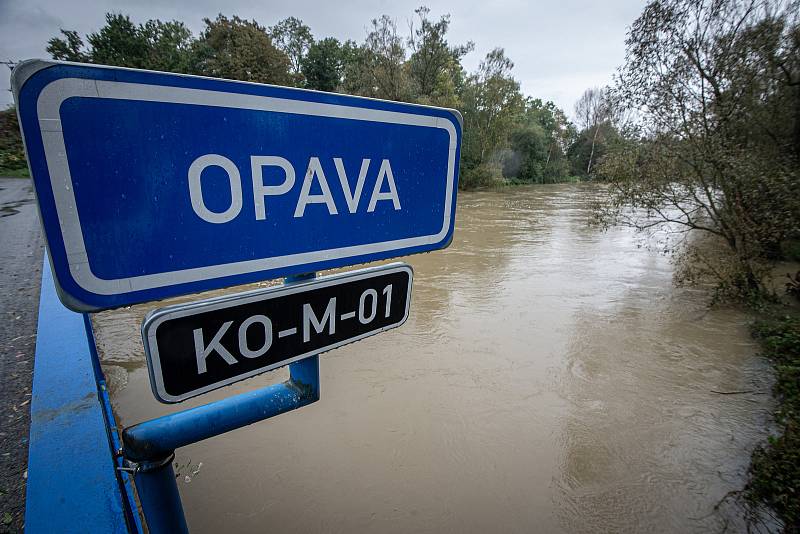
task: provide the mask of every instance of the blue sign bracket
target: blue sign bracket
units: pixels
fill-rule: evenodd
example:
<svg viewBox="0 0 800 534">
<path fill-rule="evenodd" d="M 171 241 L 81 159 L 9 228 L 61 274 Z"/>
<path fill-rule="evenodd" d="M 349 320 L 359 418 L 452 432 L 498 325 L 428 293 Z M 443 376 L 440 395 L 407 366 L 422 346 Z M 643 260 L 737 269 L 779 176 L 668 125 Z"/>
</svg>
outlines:
<svg viewBox="0 0 800 534">
<path fill-rule="evenodd" d="M 149 530 L 153 533 L 184 533 L 188 532 L 172 465 L 175 449 L 237 429 L 316 402 L 320 397 L 318 356 L 313 356 L 289 365 L 290 378 L 285 382 L 144 422 L 124 429 L 122 437 L 124 456 L 133 473 L 139 497 Z M 314 273 L 288 278 L 287 284 L 313 279 Z"/>
</svg>

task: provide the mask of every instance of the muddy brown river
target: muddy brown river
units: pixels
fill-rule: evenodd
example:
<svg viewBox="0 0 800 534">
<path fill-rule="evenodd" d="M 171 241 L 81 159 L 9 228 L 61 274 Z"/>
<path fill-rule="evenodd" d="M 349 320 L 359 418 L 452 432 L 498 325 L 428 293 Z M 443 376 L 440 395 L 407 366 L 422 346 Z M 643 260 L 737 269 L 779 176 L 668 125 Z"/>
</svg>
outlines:
<svg viewBox="0 0 800 534">
<path fill-rule="evenodd" d="M 410 316 L 403 327 L 327 353 L 321 357 L 321 401 L 308 407 L 178 450 L 179 486 L 191 532 L 700 532 L 743 528 L 734 506 L 713 507 L 728 492 L 742 487 L 752 448 L 764 438 L 771 408 L 769 371 L 748 334 L 748 315 L 732 309 L 708 309 L 704 291 L 674 288 L 672 264 L 653 243 L 625 228 L 603 231 L 588 226 L 589 202 L 598 192 L 589 185 L 560 185 L 460 194 L 455 239 L 449 250 L 407 258 L 416 270 Z M 98 343 L 120 424 L 128 425 L 180 409 L 158 403 L 151 394 L 139 333 L 141 319 L 155 304 L 102 313 L 95 317 Z M 286 369 L 256 377 L 186 402 L 182 409 L 286 379 Z"/>
</svg>

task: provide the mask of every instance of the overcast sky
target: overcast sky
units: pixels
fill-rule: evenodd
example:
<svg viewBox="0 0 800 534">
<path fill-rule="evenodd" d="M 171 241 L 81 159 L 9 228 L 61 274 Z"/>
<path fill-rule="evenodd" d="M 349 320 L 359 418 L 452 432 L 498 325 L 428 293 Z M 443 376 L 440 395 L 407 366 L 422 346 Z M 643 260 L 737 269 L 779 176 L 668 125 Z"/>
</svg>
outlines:
<svg viewBox="0 0 800 534">
<path fill-rule="evenodd" d="M 503 47 L 515 64 L 514 75 L 520 81 L 525 94 L 554 102 L 571 116 L 575 101 L 586 88 L 610 83 L 612 75 L 624 58 L 624 40 L 627 29 L 644 7 L 645 0 L 567 1 L 552 0 L 527 2 L 520 0 L 465 2 L 426 1 L 434 18 L 446 13 L 451 13 L 450 43 L 455 44 L 473 40 L 477 48 L 463 60 L 465 67 L 470 71 L 476 68 L 481 58 L 494 47 Z M 315 38 L 333 37 L 363 41 L 369 20 L 385 13 L 396 19 L 399 27 L 407 33 L 407 22 L 423 0 L 345 0 L 336 2 L 303 0 L 227 0 L 223 2 L 206 0 L 0 0 L 0 61 L 48 57 L 45 50 L 47 40 L 58 34 L 60 28 L 76 30 L 83 35 L 101 28 L 107 11 L 129 14 L 137 24 L 151 18 L 182 20 L 196 35 L 202 29 L 204 17 L 213 17 L 219 12 L 254 19 L 267 27 L 288 16 L 298 16 L 311 28 Z M 11 92 L 1 91 L 0 107 L 12 102 Z M 3 89 L 9 87 L 9 74 L 6 68 L 0 78 Z"/>
</svg>

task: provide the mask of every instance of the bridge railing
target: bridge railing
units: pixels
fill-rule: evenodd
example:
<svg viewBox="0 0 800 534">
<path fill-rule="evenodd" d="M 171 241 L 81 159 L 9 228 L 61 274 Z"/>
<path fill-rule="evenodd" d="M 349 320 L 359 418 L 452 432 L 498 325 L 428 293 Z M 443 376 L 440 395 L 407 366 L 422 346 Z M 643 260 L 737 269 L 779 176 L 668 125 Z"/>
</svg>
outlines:
<svg viewBox="0 0 800 534">
<path fill-rule="evenodd" d="M 120 439 L 99 360 L 89 316 L 68 310 L 59 302 L 49 264 L 45 257 L 42 278 L 32 395 L 26 514 L 26 531 L 32 533 L 68 532 L 117 533 L 143 532 L 140 510 L 134 497 L 132 478 L 135 483 L 142 513 L 152 534 L 188 532 L 172 465 L 175 449 L 205 439 L 302 407 L 319 400 L 319 365 L 317 355 L 290 364 L 288 381 L 137 424 L 125 429 Z M 289 284 L 314 278 L 314 273 L 286 279 Z"/>
<path fill-rule="evenodd" d="M 89 317 L 69 310 L 62 305 L 57 296 L 48 260 L 45 257 L 42 276 L 32 392 L 26 503 L 25 528 L 28 533 L 72 532 L 93 533 L 118 533 L 143 532 L 133 495 L 131 482 L 127 474 L 118 470 L 122 460 L 116 453 L 120 448 L 120 441 L 98 359 Z"/>
</svg>

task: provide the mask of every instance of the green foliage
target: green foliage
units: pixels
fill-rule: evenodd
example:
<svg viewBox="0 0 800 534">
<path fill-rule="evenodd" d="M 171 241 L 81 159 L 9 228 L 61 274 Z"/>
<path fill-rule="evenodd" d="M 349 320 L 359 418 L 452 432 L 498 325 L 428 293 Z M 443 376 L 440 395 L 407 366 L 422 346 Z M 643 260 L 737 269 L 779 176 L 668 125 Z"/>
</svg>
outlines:
<svg viewBox="0 0 800 534">
<path fill-rule="evenodd" d="M 538 99 L 526 99 L 525 111 L 519 122 L 519 126 L 509 136 L 509 149 L 503 161 L 503 175 L 518 183 L 551 183 L 567 181 L 570 177 L 570 165 L 565 151 L 574 135 L 574 127 L 566 118 L 563 112 L 551 102 L 544 103 Z"/>
<path fill-rule="evenodd" d="M 304 24 L 301 20 L 294 17 L 289 17 L 269 28 L 269 34 L 275 46 L 280 50 L 284 52 L 289 59 L 291 65 L 290 69 L 295 78 L 297 84 L 300 85 L 303 79 L 302 72 L 302 63 L 314 41 L 310 28 Z"/>
<path fill-rule="evenodd" d="M 182 22 L 174 21 L 163 22 L 158 20 L 150 20 L 140 26 L 139 32 L 146 44 L 147 51 L 146 68 L 153 70 L 183 73 L 194 73 L 194 61 L 192 48 L 194 41 L 192 33 Z"/>
<path fill-rule="evenodd" d="M 499 166 L 504 151 L 507 147 L 508 135 L 519 123 L 525 108 L 523 97 L 519 89 L 519 83 L 510 75 L 514 63 L 506 57 L 503 49 L 498 48 L 491 51 L 481 63 L 477 72 L 468 78 L 461 95 L 461 105 L 464 121 L 464 134 L 462 148 L 462 160 L 465 168 L 474 169 L 483 166 Z"/>
<path fill-rule="evenodd" d="M 17 122 L 16 109 L 12 107 L 5 110 L 0 111 L 0 174 L 7 176 L 11 175 L 16 176 L 23 175 L 27 175 L 27 163 L 25 157 L 21 135 Z"/>
<path fill-rule="evenodd" d="M 744 492 L 752 504 L 766 504 L 776 512 L 788 533 L 800 530 L 800 319 L 796 316 L 782 316 L 759 322 L 753 328 L 753 336 L 759 340 L 764 350 L 764 355 L 774 362 L 777 380 L 773 390 L 780 403 L 774 417 L 779 429 L 778 435 L 770 438 L 766 444 L 758 448 L 753 454 L 750 470 L 750 479 Z"/>
<path fill-rule="evenodd" d="M 337 90 L 341 86 L 344 74 L 345 63 L 348 59 L 347 52 L 337 39 L 330 37 L 317 42 L 310 46 L 308 52 L 301 62 L 301 72 L 305 80 L 305 87 L 318 90 L 332 92 Z"/>
<path fill-rule="evenodd" d="M 195 67 L 197 73 L 208 76 L 246 81 L 284 85 L 291 85 L 294 79 L 290 72 L 290 60 L 286 54 L 274 46 L 266 29 L 255 21 L 248 21 L 235 16 L 230 19 L 220 13 L 215 20 L 204 19 L 206 27 L 194 45 Z"/>
<path fill-rule="evenodd" d="M 459 189 L 468 190 L 487 187 L 502 183 L 502 177 L 498 169 L 487 164 L 483 164 L 473 168 L 462 168 L 460 174 Z"/>
<path fill-rule="evenodd" d="M 410 96 L 407 71 L 405 65 L 406 51 L 401 37 L 398 32 L 396 22 L 387 15 L 383 15 L 379 18 L 371 20 L 372 28 L 368 34 L 364 46 L 365 53 L 360 58 L 365 61 L 367 87 L 363 87 L 361 92 L 374 97 L 398 101 L 410 100 Z"/>
<path fill-rule="evenodd" d="M 204 19 L 205 29 L 197 39 L 182 22 L 153 20 L 137 25 L 126 15 L 108 13 L 103 28 L 86 36 L 86 42 L 74 31 L 61 30 L 62 37 L 50 38 L 47 49 L 54 59 L 77 61 L 171 72 L 186 73 L 257 82 L 290 85 L 298 79 L 290 71 L 290 59 L 286 54 L 276 48 L 265 28 L 254 21 L 248 21 L 235 16 L 230 19 L 220 13 L 215 20 Z"/>
<path fill-rule="evenodd" d="M 521 182 L 544 183 L 544 165 L 546 161 L 547 151 L 549 144 L 547 135 L 542 127 L 535 123 L 526 125 L 513 131 L 509 136 L 510 152 L 503 160 L 503 175 Z"/>
<path fill-rule="evenodd" d="M 3 176 L 13 178 L 27 178 L 31 176 L 27 167 L 24 168 L 12 169 L 6 169 L 0 168 L 0 174 Z"/>
<path fill-rule="evenodd" d="M 619 137 L 618 127 L 622 119 L 621 109 L 617 107 L 608 89 L 589 88 L 583 94 L 575 105 L 575 113 L 580 131 L 572 137 L 572 143 L 568 150 L 572 173 L 587 178 L 598 177 L 598 163 L 602 162 L 610 147 L 615 144 Z"/>
<path fill-rule="evenodd" d="M 365 96 L 369 96 L 373 95 L 376 89 L 372 81 L 373 76 L 369 71 L 371 62 L 370 57 L 371 53 L 364 44 L 359 45 L 355 41 L 349 40 L 342 45 L 341 51 L 343 59 L 343 78 L 341 88 L 343 93 Z"/>
<path fill-rule="evenodd" d="M 192 35 L 182 22 L 174 21 L 164 22 L 157 20 L 149 20 L 145 24 L 135 25 L 128 16 L 108 13 L 106 17 L 106 24 L 99 31 L 86 36 L 90 48 L 85 49 L 84 42 L 76 32 L 61 30 L 63 38 L 56 37 L 49 40 L 47 50 L 55 59 L 175 72 L 191 72 L 191 55 Z"/>
<path fill-rule="evenodd" d="M 106 17 L 106 25 L 97 32 L 89 35 L 87 39 L 91 49 L 90 57 L 92 62 L 101 64 L 114 65 L 136 68 L 142 68 L 148 66 L 148 42 L 140 27 L 134 24 L 128 16 L 108 13 Z"/>
<path fill-rule="evenodd" d="M 427 7 L 421 7 L 414 11 L 419 18 L 416 28 L 412 25 L 408 43 L 411 50 L 408 66 L 411 86 L 410 91 L 418 103 L 446 106 L 457 106 L 457 92 L 463 83 L 464 77 L 461 58 L 474 49 L 474 43 L 469 42 L 464 45 L 450 46 L 446 38 L 450 22 L 450 15 L 443 15 L 436 23 L 428 18 L 430 11 Z"/>
<path fill-rule="evenodd" d="M 570 146 L 568 150 L 568 155 L 571 167 L 571 172 L 576 175 L 586 177 L 604 177 L 604 169 L 601 165 L 609 151 L 620 141 L 620 136 L 617 130 L 611 123 L 606 121 L 595 125 L 581 131 Z"/>
<path fill-rule="evenodd" d="M 56 37 L 50 39 L 46 49 L 53 59 L 67 61 L 82 62 L 86 62 L 90 61 L 88 55 L 83 51 L 84 45 L 83 41 L 76 31 L 69 31 L 61 29 L 62 38 Z"/>
</svg>

